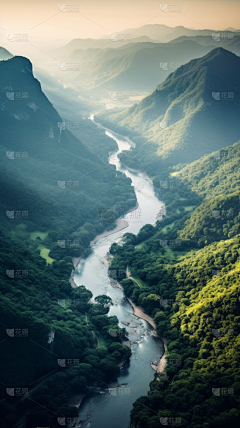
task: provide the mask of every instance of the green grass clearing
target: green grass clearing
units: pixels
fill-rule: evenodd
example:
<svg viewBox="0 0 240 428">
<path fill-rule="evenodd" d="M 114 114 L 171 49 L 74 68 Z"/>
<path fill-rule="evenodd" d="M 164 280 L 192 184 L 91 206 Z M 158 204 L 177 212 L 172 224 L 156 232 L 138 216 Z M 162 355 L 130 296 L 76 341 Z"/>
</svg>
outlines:
<svg viewBox="0 0 240 428">
<path fill-rule="evenodd" d="M 173 228 L 174 224 L 176 223 L 173 222 L 165 226 L 161 229 L 161 232 L 165 233 Z"/>
<path fill-rule="evenodd" d="M 40 256 L 45 259 L 48 264 L 51 264 L 56 260 L 50 257 L 49 256 L 50 249 L 48 249 L 42 245 L 40 243 L 38 246 L 38 249 L 40 249 Z"/>
<path fill-rule="evenodd" d="M 99 343 L 99 346 L 101 346 L 107 349 L 105 340 L 99 335 L 97 335 Z"/>
<path fill-rule="evenodd" d="M 167 263 L 167 261 L 171 262 L 175 260 L 177 261 L 175 262 L 180 262 L 186 255 L 191 253 L 191 251 L 197 251 L 200 249 L 196 248 L 192 248 L 182 251 L 176 251 L 168 247 L 165 247 L 165 251 L 164 254 L 160 253 L 158 253 L 160 258 L 164 259 Z"/>
<path fill-rule="evenodd" d="M 144 288 L 149 287 L 149 285 L 138 277 L 135 277 L 133 278 L 135 282 L 136 281 L 138 285 L 140 288 Z"/>
<path fill-rule="evenodd" d="M 40 240 L 44 240 L 48 234 L 48 232 L 44 232 L 36 231 L 35 232 L 31 232 L 30 235 L 30 239 L 35 240 L 39 237 L 40 238 L 42 239 Z"/>
<path fill-rule="evenodd" d="M 136 244 L 135 249 L 142 249 L 142 248 L 144 244 L 145 243 L 142 243 L 137 245 Z"/>
<path fill-rule="evenodd" d="M 184 209 L 186 211 L 190 211 L 196 208 L 196 206 L 194 205 L 188 205 L 190 206 L 185 206 Z"/>
<path fill-rule="evenodd" d="M 49 256 L 50 249 L 49 249 L 45 247 L 40 242 L 37 248 L 40 250 L 40 256 L 45 259 L 48 264 L 51 264 L 56 260 L 50 257 Z M 41 238 L 41 240 L 43 240 L 48 236 L 48 232 L 35 231 L 30 233 L 30 239 L 33 240 L 37 240 L 37 238 Z"/>
</svg>

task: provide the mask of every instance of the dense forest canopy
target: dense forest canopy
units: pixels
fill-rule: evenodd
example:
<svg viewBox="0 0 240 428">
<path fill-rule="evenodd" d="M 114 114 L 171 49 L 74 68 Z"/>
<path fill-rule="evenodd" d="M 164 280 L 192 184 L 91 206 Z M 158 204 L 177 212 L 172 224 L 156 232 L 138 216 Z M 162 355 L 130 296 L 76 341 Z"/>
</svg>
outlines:
<svg viewBox="0 0 240 428">
<path fill-rule="evenodd" d="M 154 428 L 171 421 L 189 428 L 238 426 L 240 410 L 239 403 L 239 372 L 240 354 L 239 341 L 240 301 L 239 280 L 240 259 L 239 208 L 239 142 L 218 152 L 218 156 L 208 155 L 178 171 L 165 176 L 165 185 L 161 188 L 161 181 L 156 177 L 154 183 L 156 190 L 166 204 L 166 215 L 154 226 L 146 225 L 140 231 L 138 235 L 126 234 L 122 245 L 113 244 L 110 251 L 114 257 L 110 269 L 116 271 L 129 269 L 133 278 L 119 279 L 127 296 L 154 318 L 159 336 L 166 341 L 168 350 L 166 370 L 162 373 L 155 375 L 155 379 L 150 385 L 150 391 L 147 397 L 141 397 L 135 403 L 131 416 L 133 425 L 138 428 Z M 178 179 L 180 186 L 168 185 Z M 140 279 L 142 286 L 137 286 Z"/>
<path fill-rule="evenodd" d="M 1 271 L 1 369 L 0 404 L 3 427 L 12 428 L 24 415 L 27 427 L 31 428 L 36 425 L 58 427 L 57 418 L 77 417 L 77 408 L 68 405 L 69 398 L 75 393 L 88 394 L 98 386 L 106 385 L 110 379 L 116 379 L 120 372 L 118 363 L 129 358 L 131 350 L 121 344 L 120 335 L 114 338 L 108 333 L 112 330 L 120 331 L 117 318 L 107 316 L 110 307 L 102 304 L 101 295 L 97 301 L 91 303 L 92 293 L 83 286 L 72 288 L 69 279 L 73 268 L 72 257 L 84 256 L 92 239 L 105 230 L 113 230 L 120 208 L 123 213 L 137 204 L 131 180 L 108 164 L 106 154 L 117 149 L 117 145 L 102 132 L 94 133 L 90 123 L 90 133 L 86 125 L 81 131 L 82 142 L 73 135 L 44 94 L 38 80 L 33 77 L 31 62 L 22 56 L 0 62 L 0 71 L 2 90 L 0 94 L 1 102 L 1 205 L 0 209 L 1 231 L 0 267 Z M 106 221 L 101 212 L 111 210 L 111 221 Z M 101 346 L 97 346 L 97 337 L 101 337 Z M 100 153 L 93 148 L 97 143 Z"/>
</svg>

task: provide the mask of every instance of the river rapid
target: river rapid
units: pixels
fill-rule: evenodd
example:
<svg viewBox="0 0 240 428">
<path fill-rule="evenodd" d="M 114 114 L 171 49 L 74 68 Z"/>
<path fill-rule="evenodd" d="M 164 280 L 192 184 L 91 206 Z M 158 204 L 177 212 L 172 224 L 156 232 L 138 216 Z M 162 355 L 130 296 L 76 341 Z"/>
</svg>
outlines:
<svg viewBox="0 0 240 428">
<path fill-rule="evenodd" d="M 165 206 L 156 196 L 150 180 L 144 174 L 131 171 L 122 165 L 117 156 L 123 150 L 134 150 L 134 144 L 128 139 L 108 129 L 104 128 L 107 136 L 115 140 L 119 150 L 109 155 L 109 163 L 115 165 L 116 169 L 131 178 L 138 202 L 138 208 L 125 215 L 124 219 L 129 223 L 128 227 L 101 238 L 92 245 L 92 252 L 87 258 L 81 259 L 75 270 L 74 281 L 77 285 L 83 285 L 93 293 L 93 298 L 103 293 L 111 297 L 113 304 L 110 309 L 109 315 L 114 315 L 118 317 L 120 327 L 126 327 L 131 345 L 132 355 L 129 362 L 123 367 L 117 381 L 117 385 L 123 385 L 119 388 L 115 388 L 116 382 L 105 386 L 100 393 L 93 393 L 84 399 L 80 408 L 79 419 L 85 421 L 83 426 L 87 428 L 130 428 L 130 413 L 135 400 L 149 391 L 149 383 L 154 379 L 154 371 L 150 364 L 154 361 L 158 362 L 164 352 L 162 341 L 152 335 L 153 327 L 147 322 L 135 316 L 132 308 L 121 289 L 112 286 L 108 273 L 106 259 L 110 246 L 115 242 L 120 242 L 124 233 L 129 232 L 136 234 L 146 224 L 155 224 L 159 211 Z M 121 322 L 133 323 L 133 327 L 127 326 Z M 94 121 L 94 114 L 89 117 Z M 95 126 L 103 128 L 99 123 Z"/>
</svg>

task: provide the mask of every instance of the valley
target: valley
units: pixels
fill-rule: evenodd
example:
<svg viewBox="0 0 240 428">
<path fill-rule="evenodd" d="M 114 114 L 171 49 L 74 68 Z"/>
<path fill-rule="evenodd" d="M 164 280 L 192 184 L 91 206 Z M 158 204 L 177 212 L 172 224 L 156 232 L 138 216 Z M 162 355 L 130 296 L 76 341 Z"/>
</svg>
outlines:
<svg viewBox="0 0 240 428">
<path fill-rule="evenodd" d="M 11 7 L 4 2 L 0 33 L 0 273 L 0 399 L 1 425 L 5 428 L 113 428 L 158 428 L 163 425 L 182 426 L 188 428 L 238 428 L 240 413 L 239 332 L 240 308 L 239 274 L 240 268 L 240 133 L 239 116 L 240 98 L 239 2 L 215 3 L 201 0 L 175 5 L 146 2 L 93 1 L 59 5 L 53 2 L 27 2 Z"/>
</svg>

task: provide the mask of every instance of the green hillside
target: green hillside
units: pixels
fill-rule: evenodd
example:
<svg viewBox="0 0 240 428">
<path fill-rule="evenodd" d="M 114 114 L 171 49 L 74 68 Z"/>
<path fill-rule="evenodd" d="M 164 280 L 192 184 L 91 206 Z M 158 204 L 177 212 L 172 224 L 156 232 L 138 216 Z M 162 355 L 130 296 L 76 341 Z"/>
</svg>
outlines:
<svg viewBox="0 0 240 428">
<path fill-rule="evenodd" d="M 240 413 L 239 365 L 240 361 L 239 332 L 240 311 L 239 300 L 240 241 L 239 218 L 239 142 L 212 155 L 206 156 L 165 178 L 169 184 L 177 180 L 181 185 L 162 188 L 156 178 L 154 182 L 161 199 L 165 201 L 167 214 L 155 227 L 148 225 L 144 226 L 138 235 L 126 234 L 123 245 L 112 244 L 111 251 L 114 257 L 110 269 L 124 269 L 128 266 L 133 276 L 139 278 L 145 286 L 140 288 L 130 279 L 120 280 L 126 294 L 137 304 L 142 306 L 155 320 L 159 336 L 165 339 L 168 348 L 167 363 L 164 373 L 156 374 L 147 397 L 141 397 L 135 402 L 131 415 L 132 424 L 137 428 L 154 428 L 173 420 L 188 428 L 198 428 L 237 427 Z M 190 206 L 191 201 L 195 201 L 192 213 L 183 208 Z"/>
<path fill-rule="evenodd" d="M 220 149 L 228 143 L 233 144 L 239 137 L 239 128 L 238 111 L 235 104 L 239 102 L 239 91 L 234 89 L 238 86 L 238 72 L 240 68 L 240 59 L 232 53 L 221 48 L 217 48 L 200 59 L 193 60 L 177 69 L 174 73 L 170 74 L 162 84 L 158 86 L 154 92 L 139 103 L 126 110 L 114 113 L 106 112 L 99 114 L 99 119 L 107 123 L 113 123 L 116 129 L 126 127 L 132 137 L 134 136 L 137 145 L 130 159 L 131 166 L 136 165 L 153 176 L 157 170 L 179 164 L 186 164 L 195 160 L 206 154 Z"/>
</svg>

